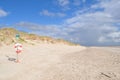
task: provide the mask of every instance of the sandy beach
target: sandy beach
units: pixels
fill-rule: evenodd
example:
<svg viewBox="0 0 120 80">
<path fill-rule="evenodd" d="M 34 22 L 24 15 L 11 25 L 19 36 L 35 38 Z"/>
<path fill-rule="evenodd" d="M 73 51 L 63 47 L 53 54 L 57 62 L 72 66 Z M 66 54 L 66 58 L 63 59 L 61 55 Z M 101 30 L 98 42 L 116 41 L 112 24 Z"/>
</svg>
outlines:
<svg viewBox="0 0 120 80">
<path fill-rule="evenodd" d="M 23 50 L 21 54 L 19 54 L 20 63 L 17 63 L 15 62 L 16 58 L 16 54 L 14 49 L 14 45 L 0 47 L 0 80 L 120 80 L 120 47 L 92 47 L 74 46 L 70 46 L 62 44 L 46 44 L 30 45 L 24 44 L 23 46 Z"/>
</svg>

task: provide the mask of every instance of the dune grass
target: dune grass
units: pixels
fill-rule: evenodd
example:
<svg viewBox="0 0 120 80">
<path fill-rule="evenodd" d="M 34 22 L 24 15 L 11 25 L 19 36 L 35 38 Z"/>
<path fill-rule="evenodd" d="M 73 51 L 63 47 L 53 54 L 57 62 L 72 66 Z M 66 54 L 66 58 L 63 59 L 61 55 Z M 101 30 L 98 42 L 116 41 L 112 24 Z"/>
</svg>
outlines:
<svg viewBox="0 0 120 80">
<path fill-rule="evenodd" d="M 1 28 L 0 31 L 0 42 L 8 45 L 17 42 L 15 41 L 22 43 L 27 43 L 27 40 L 36 41 L 40 41 L 44 43 L 45 42 L 53 44 L 60 43 L 70 45 L 77 45 L 73 43 L 62 39 L 55 39 L 51 37 L 47 36 L 40 36 L 33 34 L 27 34 L 29 33 L 19 31 L 13 28 Z M 17 39 L 15 38 L 16 34 L 20 34 L 20 35 L 19 39 Z"/>
</svg>

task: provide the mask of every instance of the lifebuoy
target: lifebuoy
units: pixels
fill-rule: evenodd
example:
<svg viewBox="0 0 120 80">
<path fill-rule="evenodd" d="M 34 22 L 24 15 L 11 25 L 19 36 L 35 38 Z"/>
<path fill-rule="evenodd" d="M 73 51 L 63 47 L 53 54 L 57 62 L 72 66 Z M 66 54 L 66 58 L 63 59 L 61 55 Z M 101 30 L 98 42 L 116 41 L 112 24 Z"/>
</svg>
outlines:
<svg viewBox="0 0 120 80">
<path fill-rule="evenodd" d="M 14 47 L 17 54 L 18 54 L 22 52 L 22 44 L 18 43 L 16 43 Z"/>
</svg>

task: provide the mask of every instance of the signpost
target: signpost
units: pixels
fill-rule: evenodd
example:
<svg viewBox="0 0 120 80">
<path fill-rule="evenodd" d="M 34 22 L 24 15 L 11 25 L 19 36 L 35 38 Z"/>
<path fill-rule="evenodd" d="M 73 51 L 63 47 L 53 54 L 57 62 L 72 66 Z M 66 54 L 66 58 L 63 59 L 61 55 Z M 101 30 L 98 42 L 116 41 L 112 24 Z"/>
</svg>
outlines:
<svg viewBox="0 0 120 80">
<path fill-rule="evenodd" d="M 18 54 L 20 54 L 22 50 L 22 44 L 21 44 L 17 42 L 14 46 L 17 56 L 16 61 L 17 63 L 21 62 L 19 60 L 19 58 Z M 16 36 L 16 40 L 19 40 L 20 36 L 19 34 L 16 34 L 15 38 Z"/>
</svg>

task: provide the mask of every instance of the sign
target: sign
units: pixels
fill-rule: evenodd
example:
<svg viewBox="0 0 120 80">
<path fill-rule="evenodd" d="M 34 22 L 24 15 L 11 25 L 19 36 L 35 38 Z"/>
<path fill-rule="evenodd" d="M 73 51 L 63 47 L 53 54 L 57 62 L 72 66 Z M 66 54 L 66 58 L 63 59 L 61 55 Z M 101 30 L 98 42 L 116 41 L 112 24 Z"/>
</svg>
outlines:
<svg viewBox="0 0 120 80">
<path fill-rule="evenodd" d="M 16 34 L 16 39 L 19 39 L 20 35 L 18 34 Z"/>
</svg>

